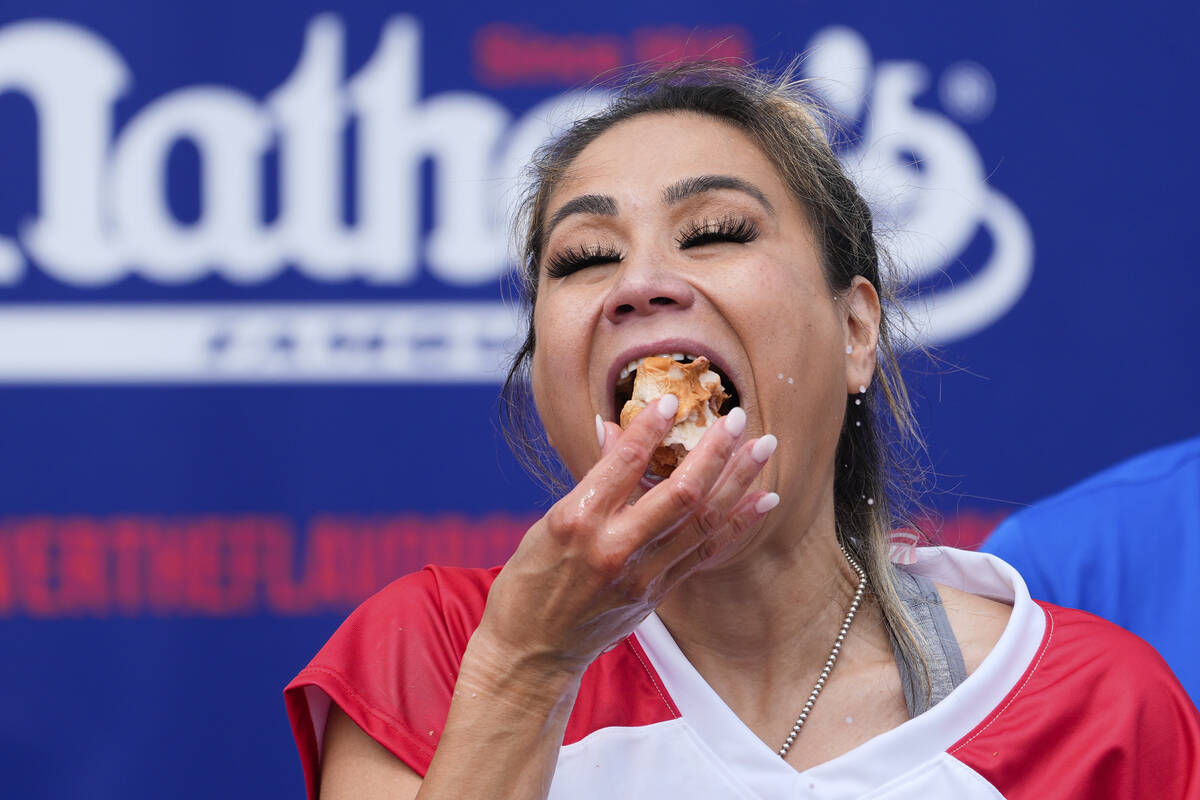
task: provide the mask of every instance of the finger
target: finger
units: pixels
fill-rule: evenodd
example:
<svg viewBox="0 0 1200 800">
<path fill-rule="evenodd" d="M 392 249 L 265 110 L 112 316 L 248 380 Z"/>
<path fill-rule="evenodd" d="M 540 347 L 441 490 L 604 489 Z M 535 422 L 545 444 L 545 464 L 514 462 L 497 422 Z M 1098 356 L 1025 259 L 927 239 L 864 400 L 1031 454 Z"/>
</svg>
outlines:
<svg viewBox="0 0 1200 800">
<path fill-rule="evenodd" d="M 743 497 L 735 507 L 723 526 L 710 535 L 696 539 L 693 547 L 683 552 L 666 568 L 657 583 L 656 592 L 663 596 L 700 568 L 717 564 L 732 551 L 734 545 L 743 540 L 767 514 L 780 503 L 779 494 L 758 491 Z"/>
<path fill-rule="evenodd" d="M 608 423 L 603 426 L 606 434 L 602 457 L 580 482 L 575 491 L 594 492 L 599 506 L 612 510 L 624 504 L 646 471 L 652 454 L 673 424 L 679 400 L 675 395 L 668 394 L 660 397 L 635 418 L 625 430 L 615 434 Z"/>
<path fill-rule="evenodd" d="M 741 446 L 729 460 L 723 473 L 718 477 L 710 494 L 693 520 L 697 535 L 705 535 L 722 526 L 739 501 L 750 489 L 752 484 L 777 448 L 778 442 L 774 435 L 767 434 Z"/>
<path fill-rule="evenodd" d="M 648 492 L 636 503 L 631 513 L 647 529 L 667 532 L 676 528 L 690 519 L 697 511 L 701 510 L 725 468 L 745 429 L 746 415 L 742 409 L 735 408 L 707 431 L 697 446 L 674 471 L 671 475 Z"/>
<path fill-rule="evenodd" d="M 601 447 L 601 457 L 608 454 L 616 445 L 623 431 L 618 423 L 608 421 L 602 421 L 600 430 L 604 431 L 604 438 Z"/>
<path fill-rule="evenodd" d="M 619 426 L 605 421 L 597 415 L 595 422 L 597 441 L 601 449 L 601 457 L 572 490 L 556 502 L 544 518 L 554 538 L 571 541 L 584 537 L 616 508 L 625 504 L 645 472 L 654 449 L 674 423 L 674 412 L 678 406 L 678 399 L 673 395 L 662 395 L 631 422 L 628 430 L 621 430 Z M 641 535 L 630 537 L 629 551 L 641 546 Z"/>
<path fill-rule="evenodd" d="M 671 534 L 669 541 L 662 544 L 648 561 L 648 569 L 666 570 L 682 556 L 700 546 L 706 540 L 722 531 L 739 508 L 751 485 L 777 447 L 777 439 L 769 434 L 742 445 L 729 460 L 710 493 L 683 524 Z"/>
</svg>

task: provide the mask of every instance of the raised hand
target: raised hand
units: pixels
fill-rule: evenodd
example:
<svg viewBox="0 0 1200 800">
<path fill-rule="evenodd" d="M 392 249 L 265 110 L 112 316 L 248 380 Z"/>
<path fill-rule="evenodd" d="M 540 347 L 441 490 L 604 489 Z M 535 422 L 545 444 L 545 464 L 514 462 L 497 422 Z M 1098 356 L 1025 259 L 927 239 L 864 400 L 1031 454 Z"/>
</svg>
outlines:
<svg viewBox="0 0 1200 800">
<path fill-rule="evenodd" d="M 716 561 L 778 502 L 778 496 L 749 488 L 775 447 L 775 438 L 768 435 L 743 444 L 746 416 L 737 408 L 712 427 L 672 475 L 631 502 L 641 490 L 651 454 L 671 427 L 678 401 L 667 394 L 635 419 L 624 432 L 612 422 L 598 426 L 602 457 L 580 482 L 532 527 L 492 588 L 474 648 L 487 647 L 492 657 L 504 659 L 506 668 L 518 662 L 580 674 L 600 652 L 630 632 L 688 575 Z"/>
</svg>

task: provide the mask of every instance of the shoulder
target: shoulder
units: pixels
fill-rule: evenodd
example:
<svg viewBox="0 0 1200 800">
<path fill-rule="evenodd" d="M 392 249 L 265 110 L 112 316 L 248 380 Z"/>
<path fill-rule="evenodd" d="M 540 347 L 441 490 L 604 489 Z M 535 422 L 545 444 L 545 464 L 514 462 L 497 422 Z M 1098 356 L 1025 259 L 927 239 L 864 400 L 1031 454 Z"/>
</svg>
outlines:
<svg viewBox="0 0 1200 800">
<path fill-rule="evenodd" d="M 1007 797 L 1085 797 L 1089 798 L 1160 797 L 1182 800 L 1200 795 L 1200 716 L 1160 655 L 1140 638 L 1089 613 L 1038 603 L 1047 620 L 1041 644 L 1021 677 L 979 725 L 950 750 L 952 755 L 984 776 Z"/>
<path fill-rule="evenodd" d="M 1084 611 L 1038 602 L 1046 614 L 1045 668 L 1067 685 L 1086 684 L 1096 688 L 1107 685 L 1120 686 L 1121 694 L 1136 701 L 1140 688 L 1157 688 L 1157 680 L 1174 680 L 1174 675 L 1159 653 L 1142 638 L 1109 621 Z M 1114 698 L 1103 698 L 1105 705 L 1114 702 Z"/>
<path fill-rule="evenodd" d="M 441 618 L 456 637 L 465 633 L 468 638 L 480 621 L 491 587 L 502 568 L 480 569 L 430 566 L 394 581 L 363 603 L 350 617 L 360 616 L 405 617 L 417 620 L 429 615 Z"/>
<path fill-rule="evenodd" d="M 394 580 L 363 603 L 359 609 L 373 609 L 379 607 L 403 606 L 413 602 L 428 602 L 449 607 L 486 601 L 486 596 L 502 567 L 487 569 L 450 567 L 428 565 L 421 570 Z"/>
<path fill-rule="evenodd" d="M 357 651 L 361 646 L 378 647 L 381 641 L 395 642 L 399 646 L 404 639 L 421 638 L 427 646 L 440 645 L 463 649 L 481 619 L 490 588 L 500 569 L 469 569 L 428 566 L 420 571 L 397 579 L 369 598 L 350 614 L 313 661 L 314 665 L 331 659 L 341 662 L 347 661 L 345 650 Z"/>
<path fill-rule="evenodd" d="M 1013 695 L 1024 695 L 1020 702 L 1036 707 L 1050 719 L 1062 714 L 1075 719 L 1084 714 L 1097 721 L 1103 719 L 1115 736 L 1134 731 L 1144 723 L 1162 716 L 1173 717 L 1179 709 L 1196 713 L 1170 668 L 1158 652 L 1141 638 L 1106 620 L 1086 612 L 1038 602 L 1046 616 L 1047 623 L 1042 646 Z"/>
<path fill-rule="evenodd" d="M 1120 463 L 1014 514 L 1002 523 L 984 546 L 985 551 L 991 552 L 1020 540 L 1023 530 L 1029 531 L 1041 542 L 1047 537 L 1057 537 L 1078 546 L 1073 534 L 1085 525 L 1094 530 L 1098 524 L 1107 527 L 1119 526 L 1125 522 L 1145 522 L 1154 517 L 1175 513 L 1178 509 L 1195 507 L 1194 501 L 1200 500 L 1200 436 L 1180 443 L 1147 452 Z M 1186 515 L 1178 515 L 1181 523 Z"/>
<path fill-rule="evenodd" d="M 1012 612 L 1011 605 L 938 583 L 937 588 L 949 623 L 962 654 L 967 675 L 974 672 L 998 642 L 1006 627 Z"/>
<path fill-rule="evenodd" d="M 1169 695 L 1173 700 L 1178 681 L 1160 654 L 1142 638 L 1111 622 L 1088 612 L 1034 600 L 1044 614 L 1046 621 L 1041 645 L 1013 693 L 1034 695 L 1050 709 L 1062 707 L 1078 712 L 1092 707 L 1113 719 L 1122 705 L 1132 712 Z M 1164 694 L 1164 687 L 1173 690 Z"/>
<path fill-rule="evenodd" d="M 1051 511 L 1059 506 L 1075 506 L 1097 501 L 1109 496 L 1140 495 L 1160 487 L 1176 490 L 1191 489 L 1193 493 L 1199 489 L 1189 477 L 1200 473 L 1200 436 L 1188 440 L 1140 454 L 1108 468 L 1033 506 Z"/>
<path fill-rule="evenodd" d="M 344 621 L 321 649 L 305 671 L 330 670 L 346 674 L 373 670 L 380 662 L 380 654 L 385 651 L 411 654 L 421 649 L 439 649 L 462 652 L 481 619 L 489 590 L 501 568 L 471 569 L 428 566 L 419 571 L 395 580 L 360 604 Z M 397 666 L 395 659 L 386 664 Z"/>
<path fill-rule="evenodd" d="M 1129 460 L 1013 515 L 999 526 L 981 549 L 1001 557 L 1021 572 L 1032 596 L 1062 605 L 1083 608 L 1106 617 L 1150 640 L 1173 664 L 1200 698 L 1194 632 L 1183 618 L 1163 610 L 1189 607 L 1200 587 L 1200 445 L 1199 437 Z"/>
</svg>

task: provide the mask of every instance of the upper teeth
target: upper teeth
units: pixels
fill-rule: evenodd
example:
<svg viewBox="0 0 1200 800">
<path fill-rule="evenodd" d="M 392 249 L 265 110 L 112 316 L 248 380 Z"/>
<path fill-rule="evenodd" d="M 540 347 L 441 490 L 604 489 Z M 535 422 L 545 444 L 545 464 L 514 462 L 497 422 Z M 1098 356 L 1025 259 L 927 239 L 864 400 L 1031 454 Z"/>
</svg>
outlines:
<svg viewBox="0 0 1200 800">
<path fill-rule="evenodd" d="M 646 357 L 643 357 L 629 362 L 620 372 L 619 380 L 623 380 L 627 378 L 638 369 Z M 662 353 L 652 357 L 659 357 L 670 358 L 676 361 L 682 361 L 687 360 L 694 361 L 698 358 L 695 354 L 674 353 Z"/>
</svg>

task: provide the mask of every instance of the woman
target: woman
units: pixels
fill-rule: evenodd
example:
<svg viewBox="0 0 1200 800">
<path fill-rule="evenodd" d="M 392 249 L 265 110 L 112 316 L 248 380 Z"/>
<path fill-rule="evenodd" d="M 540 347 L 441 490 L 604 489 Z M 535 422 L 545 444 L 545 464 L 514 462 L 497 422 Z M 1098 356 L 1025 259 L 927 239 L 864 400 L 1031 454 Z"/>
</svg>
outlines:
<svg viewBox="0 0 1200 800">
<path fill-rule="evenodd" d="M 795 87 L 734 68 L 708 66 L 654 75 L 629 87 L 607 112 L 579 123 L 541 154 L 526 211 L 525 288 L 533 313 L 507 388 L 520 390 L 525 370 L 545 435 L 577 483 L 533 526 L 502 571 L 432 569 L 401 579 L 361 606 L 286 693 L 312 794 L 325 798 L 488 797 L 1111 797 L 1200 795 L 1194 768 L 1200 737 L 1196 716 L 1164 664 L 1139 640 L 1084 614 L 1034 605 L 1016 573 L 992 557 L 932 549 L 903 571 L 889 563 L 887 535 L 893 524 L 884 432 L 911 429 L 903 389 L 895 370 L 869 213 Z M 646 477 L 652 452 L 673 424 L 679 399 L 663 395 L 622 430 L 617 385 L 622 367 L 655 353 L 710 358 L 735 404 L 664 481 Z"/>
</svg>

